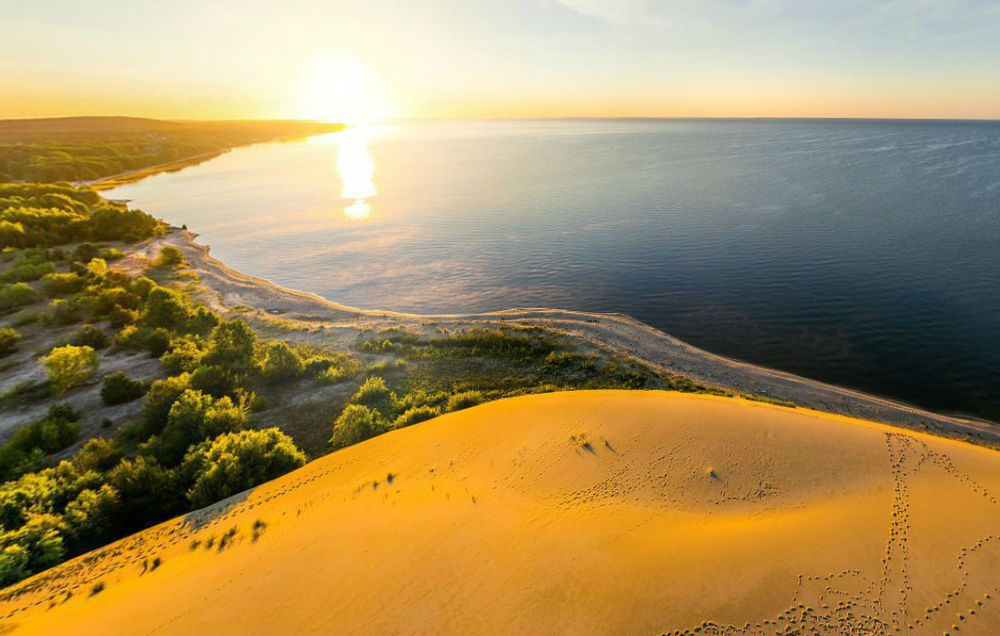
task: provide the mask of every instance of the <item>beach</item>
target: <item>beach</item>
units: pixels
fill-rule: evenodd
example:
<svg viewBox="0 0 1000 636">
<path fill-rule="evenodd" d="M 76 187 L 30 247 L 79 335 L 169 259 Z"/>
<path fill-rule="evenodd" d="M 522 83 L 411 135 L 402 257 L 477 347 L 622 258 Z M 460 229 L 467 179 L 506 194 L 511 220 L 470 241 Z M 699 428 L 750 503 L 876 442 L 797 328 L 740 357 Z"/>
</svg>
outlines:
<svg viewBox="0 0 1000 636">
<path fill-rule="evenodd" d="M 625 315 L 525 308 L 489 313 L 421 315 L 357 309 L 335 303 L 309 293 L 283 288 L 270 282 L 235 271 L 211 256 L 209 248 L 199 244 L 192 232 L 178 230 L 136 247 L 137 268 L 166 244 L 174 245 L 185 253 L 190 270 L 198 276 L 198 297 L 216 311 L 251 321 L 262 333 L 341 348 L 349 347 L 360 334 L 400 326 L 413 333 L 427 334 L 441 328 L 454 329 L 508 325 L 535 325 L 558 333 L 586 348 L 605 350 L 632 357 L 658 370 L 680 374 L 698 382 L 732 392 L 790 402 L 794 405 L 893 425 L 990 446 L 1000 445 L 1000 434 L 990 422 L 929 412 L 914 406 L 719 356 L 695 347 Z"/>
</svg>

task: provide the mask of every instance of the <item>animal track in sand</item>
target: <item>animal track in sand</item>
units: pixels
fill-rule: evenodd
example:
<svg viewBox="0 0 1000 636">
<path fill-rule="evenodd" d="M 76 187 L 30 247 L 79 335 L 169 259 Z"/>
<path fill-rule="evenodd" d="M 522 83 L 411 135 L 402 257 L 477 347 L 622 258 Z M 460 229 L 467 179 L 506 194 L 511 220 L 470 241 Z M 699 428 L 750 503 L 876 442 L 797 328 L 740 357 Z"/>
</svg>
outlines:
<svg viewBox="0 0 1000 636">
<path fill-rule="evenodd" d="M 908 603 L 914 592 L 911 576 L 910 539 L 914 529 L 911 523 L 911 481 L 922 469 L 938 468 L 995 507 L 1000 508 L 997 497 L 987 488 L 956 467 L 949 456 L 931 449 L 925 442 L 905 434 L 886 433 L 885 438 L 893 486 L 893 498 L 888 512 L 889 528 L 881 566 L 881 577 L 871 581 L 856 569 L 821 575 L 800 575 L 789 605 L 782 613 L 757 623 L 720 624 L 709 621 L 692 627 L 662 632 L 674 636 L 809 636 L 823 634 L 885 636 L 892 634 L 961 633 L 962 625 L 980 614 L 1000 591 L 1000 571 L 986 590 L 968 590 L 970 559 L 991 546 L 1000 556 L 1000 533 L 986 535 L 960 550 L 955 559 L 960 582 L 935 602 L 918 610 L 911 610 Z M 948 617 L 944 614 L 951 608 L 960 608 Z M 995 555 L 986 566 L 992 568 L 997 559 Z"/>
</svg>

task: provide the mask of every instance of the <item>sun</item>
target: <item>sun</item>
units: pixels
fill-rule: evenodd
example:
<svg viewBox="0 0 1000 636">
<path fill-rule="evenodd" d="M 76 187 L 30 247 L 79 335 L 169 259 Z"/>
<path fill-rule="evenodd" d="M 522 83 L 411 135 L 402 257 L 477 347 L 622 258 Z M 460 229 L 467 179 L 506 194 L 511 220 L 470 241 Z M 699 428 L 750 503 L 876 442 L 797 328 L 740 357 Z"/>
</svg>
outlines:
<svg viewBox="0 0 1000 636">
<path fill-rule="evenodd" d="M 370 77 L 364 66 L 355 59 L 347 56 L 336 55 L 317 58 L 308 70 L 303 85 L 301 104 L 295 115 L 303 118 L 359 125 L 372 122 L 389 116 L 384 101 L 375 94 Z"/>
</svg>

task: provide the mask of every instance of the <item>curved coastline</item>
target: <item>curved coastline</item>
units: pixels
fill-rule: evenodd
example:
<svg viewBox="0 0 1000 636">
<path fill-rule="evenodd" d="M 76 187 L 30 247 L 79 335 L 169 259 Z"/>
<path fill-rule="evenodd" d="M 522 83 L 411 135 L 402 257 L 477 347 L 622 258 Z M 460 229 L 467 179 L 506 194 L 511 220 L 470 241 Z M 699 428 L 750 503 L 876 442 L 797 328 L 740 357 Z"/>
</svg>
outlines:
<svg viewBox="0 0 1000 636">
<path fill-rule="evenodd" d="M 399 326 L 416 331 L 431 331 L 440 327 L 453 329 L 511 324 L 539 326 L 557 332 L 585 347 L 610 351 L 634 358 L 658 370 L 682 375 L 702 384 L 733 392 L 789 401 L 800 407 L 884 423 L 992 447 L 1000 447 L 1000 431 L 992 422 L 966 417 L 935 413 L 916 406 L 733 359 L 703 350 L 626 315 L 537 308 L 521 308 L 479 313 L 421 314 L 352 308 L 307 292 L 285 288 L 267 280 L 237 271 L 211 256 L 209 247 L 196 242 L 196 233 L 175 229 L 164 236 L 137 246 L 136 255 L 145 260 L 167 243 L 182 249 L 192 270 L 200 279 L 198 295 L 217 311 L 251 320 L 260 329 L 283 332 L 288 336 L 317 343 L 350 345 L 361 332 Z"/>
</svg>

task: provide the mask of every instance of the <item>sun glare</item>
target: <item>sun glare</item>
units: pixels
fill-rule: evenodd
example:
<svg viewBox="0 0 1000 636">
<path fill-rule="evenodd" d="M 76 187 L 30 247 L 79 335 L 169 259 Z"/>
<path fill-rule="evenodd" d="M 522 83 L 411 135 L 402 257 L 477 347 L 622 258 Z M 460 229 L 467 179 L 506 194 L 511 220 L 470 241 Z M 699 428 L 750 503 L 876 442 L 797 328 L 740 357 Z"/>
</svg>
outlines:
<svg viewBox="0 0 1000 636">
<path fill-rule="evenodd" d="M 338 142 L 337 169 L 342 185 L 341 198 L 354 201 L 344 208 L 344 215 L 353 220 L 361 220 L 370 216 L 372 212 L 371 206 L 367 200 L 378 194 L 374 181 L 374 164 L 367 146 L 364 127 L 348 129 L 338 134 Z"/>
<path fill-rule="evenodd" d="M 303 118 L 341 122 L 353 125 L 369 123 L 388 116 L 383 100 L 376 96 L 370 77 L 365 68 L 355 59 L 343 56 L 329 56 L 317 60 L 312 66 L 304 83 L 301 105 L 296 115 Z"/>
</svg>

